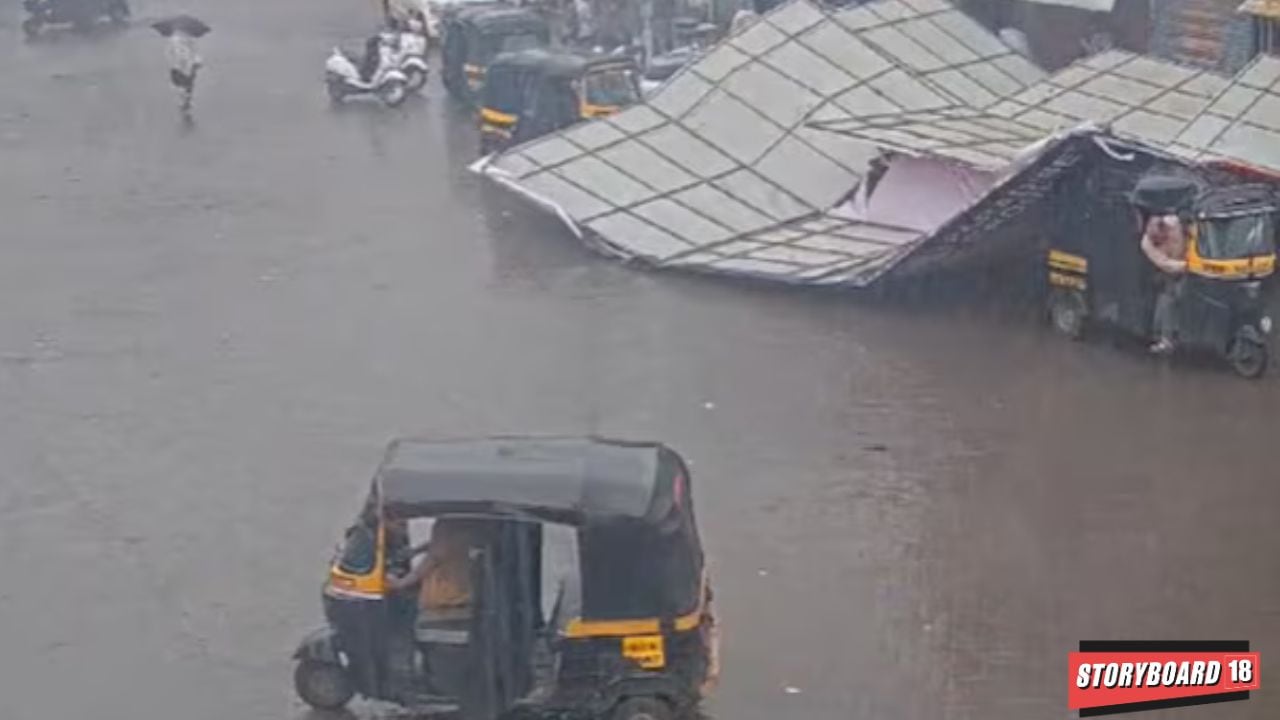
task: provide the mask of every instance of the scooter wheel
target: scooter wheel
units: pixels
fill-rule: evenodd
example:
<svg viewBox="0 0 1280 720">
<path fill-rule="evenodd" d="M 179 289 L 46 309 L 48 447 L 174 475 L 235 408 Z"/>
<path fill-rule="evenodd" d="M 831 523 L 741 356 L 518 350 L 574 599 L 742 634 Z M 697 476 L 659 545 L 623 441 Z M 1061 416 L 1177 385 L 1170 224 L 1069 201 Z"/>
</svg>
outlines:
<svg viewBox="0 0 1280 720">
<path fill-rule="evenodd" d="M 1257 379 L 1265 373 L 1269 363 L 1269 352 L 1266 344 L 1251 338 L 1243 337 L 1237 337 L 1232 344 L 1229 356 L 1229 360 L 1234 371 L 1240 376 L 1247 379 Z"/>
<path fill-rule="evenodd" d="M 411 69 L 406 72 L 406 83 L 407 89 L 411 92 L 416 92 L 420 90 L 426 85 L 427 79 L 427 73 L 418 69 Z"/>
<path fill-rule="evenodd" d="M 381 99 L 388 107 L 396 107 L 403 103 L 408 97 L 408 89 L 403 81 L 393 80 L 384 83 L 379 87 L 378 92 Z"/>
<path fill-rule="evenodd" d="M 336 710 L 345 706 L 354 697 L 354 690 L 344 669 L 339 665 L 311 660 L 302 660 L 295 669 L 294 676 L 295 690 L 300 698 L 310 706 L 319 710 Z"/>
<path fill-rule="evenodd" d="M 341 104 L 345 98 L 345 92 L 340 82 L 331 81 L 327 83 L 327 92 L 332 104 L 337 105 Z"/>
</svg>

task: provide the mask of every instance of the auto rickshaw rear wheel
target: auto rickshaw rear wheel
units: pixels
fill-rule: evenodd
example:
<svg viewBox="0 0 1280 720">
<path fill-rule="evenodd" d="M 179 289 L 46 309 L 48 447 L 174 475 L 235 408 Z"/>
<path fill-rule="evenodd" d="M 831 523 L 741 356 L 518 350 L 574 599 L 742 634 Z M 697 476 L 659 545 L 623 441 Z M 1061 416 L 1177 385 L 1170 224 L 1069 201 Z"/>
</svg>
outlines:
<svg viewBox="0 0 1280 720">
<path fill-rule="evenodd" d="M 1077 290 L 1056 288 L 1051 291 L 1049 302 L 1049 315 L 1052 326 L 1059 333 L 1074 340 L 1083 337 L 1088 310 L 1084 294 Z"/>
<path fill-rule="evenodd" d="M 674 714 L 669 704 L 659 698 L 650 696 L 640 696 L 625 699 L 616 706 L 610 716 L 610 720 L 673 720 Z"/>
<path fill-rule="evenodd" d="M 1261 377 L 1265 372 L 1269 363 L 1269 352 L 1266 344 L 1255 339 L 1238 335 L 1233 341 L 1229 356 L 1229 360 L 1234 371 L 1243 378 L 1254 379 Z"/>
<path fill-rule="evenodd" d="M 337 664 L 312 660 L 303 660 L 296 666 L 294 674 L 295 691 L 302 700 L 314 708 L 322 710 L 335 710 L 343 707 L 353 698 L 354 690 L 344 669 Z"/>
</svg>

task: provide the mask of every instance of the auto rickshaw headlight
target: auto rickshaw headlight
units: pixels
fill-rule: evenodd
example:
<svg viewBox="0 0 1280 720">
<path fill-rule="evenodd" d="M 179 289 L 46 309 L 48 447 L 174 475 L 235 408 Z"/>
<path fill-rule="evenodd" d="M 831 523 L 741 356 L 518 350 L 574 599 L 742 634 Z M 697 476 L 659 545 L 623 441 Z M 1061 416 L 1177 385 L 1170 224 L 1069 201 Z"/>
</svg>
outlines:
<svg viewBox="0 0 1280 720">
<path fill-rule="evenodd" d="M 1264 316 L 1259 319 L 1258 325 L 1260 330 L 1265 334 L 1270 334 L 1272 327 L 1272 319 L 1268 316 Z"/>
</svg>

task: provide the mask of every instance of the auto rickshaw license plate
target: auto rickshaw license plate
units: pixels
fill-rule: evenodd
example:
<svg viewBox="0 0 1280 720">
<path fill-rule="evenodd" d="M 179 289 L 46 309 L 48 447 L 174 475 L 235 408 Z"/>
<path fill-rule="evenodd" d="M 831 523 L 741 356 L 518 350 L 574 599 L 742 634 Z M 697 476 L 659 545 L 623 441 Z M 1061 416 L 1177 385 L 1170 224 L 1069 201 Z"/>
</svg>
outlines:
<svg viewBox="0 0 1280 720">
<path fill-rule="evenodd" d="M 643 669 L 660 669 L 665 667 L 665 656 L 664 641 L 662 635 L 644 635 L 642 636 L 631 636 L 623 638 L 622 647 L 624 657 L 634 661 Z"/>
</svg>

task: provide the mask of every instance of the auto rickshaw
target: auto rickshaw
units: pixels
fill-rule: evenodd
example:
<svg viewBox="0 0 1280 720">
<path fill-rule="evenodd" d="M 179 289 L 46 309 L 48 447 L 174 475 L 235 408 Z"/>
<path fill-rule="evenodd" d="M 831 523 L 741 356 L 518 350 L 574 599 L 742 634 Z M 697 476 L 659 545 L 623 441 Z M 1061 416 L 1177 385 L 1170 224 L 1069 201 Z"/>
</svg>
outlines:
<svg viewBox="0 0 1280 720">
<path fill-rule="evenodd" d="M 480 96 L 489 64 L 498 54 L 548 46 L 550 41 L 550 26 L 543 16 L 528 8 L 486 5 L 459 9 L 448 13 L 444 19 L 444 37 L 442 49 L 442 77 L 446 87 L 454 97 L 472 105 Z"/>
<path fill-rule="evenodd" d="M 1087 210 L 1067 202 L 1056 225 L 1061 229 L 1048 253 L 1048 311 L 1053 328 L 1065 335 L 1079 338 L 1090 324 L 1106 324 L 1146 339 L 1152 338 L 1156 271 L 1139 248 L 1146 221 L 1154 215 L 1178 214 L 1187 233 L 1187 269 L 1176 305 L 1179 350 L 1211 354 L 1228 361 L 1237 374 L 1253 379 L 1264 374 L 1270 357 L 1267 338 L 1273 323 L 1264 310 L 1263 281 L 1274 273 L 1276 258 L 1276 217 L 1280 204 L 1274 186 L 1263 183 L 1212 184 L 1185 168 L 1160 164 L 1135 152 L 1122 162 L 1109 158 L 1066 196 L 1079 191 Z"/>
<path fill-rule="evenodd" d="M 310 706 L 333 711 L 357 695 L 398 704 L 418 713 L 456 712 L 463 720 L 587 717 L 615 720 L 669 720 L 690 711 L 713 686 L 718 674 L 718 643 L 710 586 L 696 527 L 688 468 L 679 455 L 664 445 L 589 438 L 498 438 L 449 441 L 400 440 L 390 444 L 362 510 L 335 555 L 322 596 L 327 626 L 306 637 L 295 653 L 295 691 Z M 469 523 L 470 605 L 450 631 L 422 630 L 424 613 L 413 600 L 389 591 L 389 574 L 403 576 L 417 553 L 435 554 L 436 530 L 444 523 Z M 415 524 L 432 523 L 430 543 L 416 545 Z M 570 548 L 557 554 L 549 549 L 568 538 Z M 450 651 L 448 663 L 439 662 L 441 647 Z"/>
<path fill-rule="evenodd" d="M 498 55 L 489 66 L 480 108 L 481 154 L 487 154 L 568 126 L 583 120 L 609 116 L 628 106 L 640 101 L 639 68 L 631 57 L 620 55 L 590 55 L 560 50 L 534 49 Z"/>
</svg>

